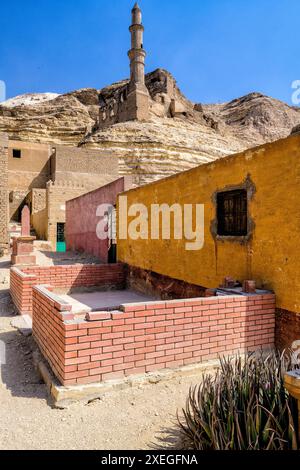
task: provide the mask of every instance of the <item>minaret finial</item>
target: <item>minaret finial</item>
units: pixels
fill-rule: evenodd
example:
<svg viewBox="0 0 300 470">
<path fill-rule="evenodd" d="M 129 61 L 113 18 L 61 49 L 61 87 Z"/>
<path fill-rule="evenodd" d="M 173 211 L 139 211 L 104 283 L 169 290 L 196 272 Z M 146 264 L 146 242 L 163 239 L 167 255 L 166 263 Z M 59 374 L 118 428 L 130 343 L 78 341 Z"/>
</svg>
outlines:
<svg viewBox="0 0 300 470">
<path fill-rule="evenodd" d="M 137 24 L 142 24 L 142 13 L 140 8 L 137 2 L 136 2 L 132 10 L 132 25 Z"/>
</svg>

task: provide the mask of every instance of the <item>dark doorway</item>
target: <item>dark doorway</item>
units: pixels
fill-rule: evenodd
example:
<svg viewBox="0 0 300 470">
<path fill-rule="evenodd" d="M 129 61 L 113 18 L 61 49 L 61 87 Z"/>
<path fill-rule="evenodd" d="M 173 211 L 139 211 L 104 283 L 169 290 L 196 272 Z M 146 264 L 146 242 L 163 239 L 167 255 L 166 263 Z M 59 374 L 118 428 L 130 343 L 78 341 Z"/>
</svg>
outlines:
<svg viewBox="0 0 300 470">
<path fill-rule="evenodd" d="M 57 242 L 56 251 L 59 252 L 66 252 L 65 232 L 65 223 L 57 223 Z"/>
<path fill-rule="evenodd" d="M 108 228 L 109 240 L 108 259 L 108 263 L 111 264 L 115 264 L 117 261 L 117 245 L 116 224 L 116 208 L 113 208 L 112 210 L 108 212 Z"/>
<path fill-rule="evenodd" d="M 115 264 L 117 261 L 117 245 L 115 244 L 111 244 L 111 245 L 108 252 L 108 263 L 111 264 Z"/>
</svg>

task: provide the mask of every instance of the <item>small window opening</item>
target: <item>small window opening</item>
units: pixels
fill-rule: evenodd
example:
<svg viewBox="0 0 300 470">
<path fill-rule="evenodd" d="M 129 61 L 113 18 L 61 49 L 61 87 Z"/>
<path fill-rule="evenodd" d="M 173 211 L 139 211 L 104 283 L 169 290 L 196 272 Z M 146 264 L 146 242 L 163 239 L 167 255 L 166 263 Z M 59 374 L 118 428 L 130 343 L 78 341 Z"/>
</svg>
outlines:
<svg viewBox="0 0 300 470">
<path fill-rule="evenodd" d="M 223 236 L 246 236 L 248 233 L 248 211 L 247 190 L 235 190 L 219 193 L 217 196 L 217 211 L 218 231 L 218 235 Z"/>
<path fill-rule="evenodd" d="M 21 150 L 17 149 L 13 149 L 13 158 L 17 158 L 20 159 L 21 157 Z"/>
</svg>

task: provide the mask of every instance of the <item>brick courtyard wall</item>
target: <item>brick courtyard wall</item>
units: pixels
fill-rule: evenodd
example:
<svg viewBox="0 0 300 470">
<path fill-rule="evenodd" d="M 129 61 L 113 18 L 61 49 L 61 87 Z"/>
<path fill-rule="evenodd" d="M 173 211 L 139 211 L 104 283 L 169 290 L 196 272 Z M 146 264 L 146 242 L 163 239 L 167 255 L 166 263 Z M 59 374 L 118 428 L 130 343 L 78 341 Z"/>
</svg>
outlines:
<svg viewBox="0 0 300 470">
<path fill-rule="evenodd" d="M 74 265 L 39 267 L 40 266 L 25 267 L 21 270 L 17 268 L 11 268 L 10 275 L 10 294 L 17 309 L 20 314 L 32 314 L 32 287 L 41 284 L 51 284 L 52 287 L 65 289 L 69 290 L 73 288 L 86 287 L 86 288 L 99 286 L 104 288 L 108 288 L 112 286 L 119 288 L 124 288 L 126 280 L 125 273 L 125 266 L 121 264 L 109 265 L 82 265 L 78 264 Z"/>
<path fill-rule="evenodd" d="M 33 334 L 35 339 L 57 378 L 63 385 L 86 384 L 124 378 L 129 376 L 167 369 L 171 369 L 215 359 L 220 355 L 228 355 L 235 353 L 274 347 L 275 313 L 275 296 L 271 294 L 252 296 L 228 296 L 127 305 L 121 307 L 120 311 L 92 313 L 87 314 L 86 319 L 75 319 L 70 305 L 60 303 L 58 298 L 43 286 L 36 286 L 33 291 Z"/>
</svg>

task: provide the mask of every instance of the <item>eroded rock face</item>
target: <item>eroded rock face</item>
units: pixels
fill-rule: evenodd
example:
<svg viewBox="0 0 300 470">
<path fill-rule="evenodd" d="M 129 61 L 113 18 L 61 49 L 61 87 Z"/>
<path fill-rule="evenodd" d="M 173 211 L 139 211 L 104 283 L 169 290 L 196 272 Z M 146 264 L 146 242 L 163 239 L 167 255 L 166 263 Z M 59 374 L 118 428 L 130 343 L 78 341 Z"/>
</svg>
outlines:
<svg viewBox="0 0 300 470">
<path fill-rule="evenodd" d="M 178 118 L 173 119 L 157 117 L 146 123 L 134 122 L 120 123 L 110 127 L 94 133 L 85 139 L 82 145 L 95 148 L 100 147 L 113 152 L 119 159 L 120 173 L 123 175 L 134 174 L 134 184 L 141 185 L 194 167 L 202 163 L 207 163 L 232 153 L 240 151 L 244 148 L 239 141 L 232 137 L 230 142 L 223 135 L 204 125 L 200 126 Z"/>
<path fill-rule="evenodd" d="M 296 126 L 292 129 L 291 135 L 295 135 L 300 133 L 300 124 Z"/>
<path fill-rule="evenodd" d="M 286 137 L 291 134 L 293 128 L 300 125 L 300 108 L 291 107 L 282 102 L 258 93 L 253 93 L 225 104 L 194 104 L 181 93 L 172 75 L 161 68 L 146 76 L 146 83 L 150 96 L 150 122 L 131 121 L 112 125 L 101 129 L 99 124 L 100 108 L 117 99 L 128 84 L 127 80 L 112 85 L 101 90 L 91 89 L 83 89 L 59 96 L 50 100 L 32 100 L 30 105 L 26 99 L 23 105 L 17 99 L 17 106 L 0 106 L 0 132 L 7 132 L 10 138 L 31 141 L 99 148 L 103 154 L 107 151 L 120 162 L 120 174 L 134 174 L 135 184 L 140 185 L 190 168 L 254 146 Z"/>
<path fill-rule="evenodd" d="M 296 124 L 300 124 L 300 108 L 292 107 L 283 102 L 276 99 L 265 96 L 259 93 L 252 93 L 241 98 L 236 99 L 228 103 L 217 105 L 204 105 L 203 110 L 207 115 L 211 116 L 224 124 L 227 131 L 235 134 L 238 139 L 245 142 L 247 146 L 259 145 L 271 141 L 286 137 L 290 134 L 292 129 Z"/>
</svg>

